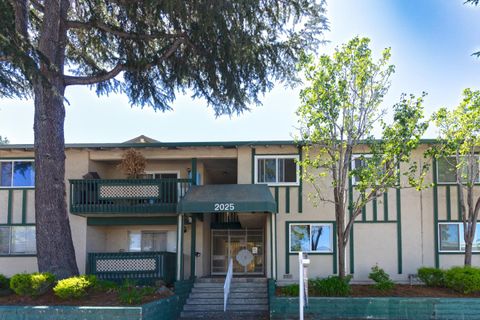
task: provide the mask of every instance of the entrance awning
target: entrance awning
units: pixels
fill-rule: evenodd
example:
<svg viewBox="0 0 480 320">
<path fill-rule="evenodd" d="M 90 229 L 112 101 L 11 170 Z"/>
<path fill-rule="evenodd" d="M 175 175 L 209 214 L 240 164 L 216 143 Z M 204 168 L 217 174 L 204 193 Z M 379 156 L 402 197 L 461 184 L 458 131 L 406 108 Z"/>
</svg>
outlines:
<svg viewBox="0 0 480 320">
<path fill-rule="evenodd" d="M 177 212 L 182 213 L 204 213 L 227 212 L 249 212 L 276 213 L 276 203 L 267 185 L 257 184 L 225 184 L 221 185 L 214 185 L 192 186 L 178 204 L 177 208 Z"/>
</svg>

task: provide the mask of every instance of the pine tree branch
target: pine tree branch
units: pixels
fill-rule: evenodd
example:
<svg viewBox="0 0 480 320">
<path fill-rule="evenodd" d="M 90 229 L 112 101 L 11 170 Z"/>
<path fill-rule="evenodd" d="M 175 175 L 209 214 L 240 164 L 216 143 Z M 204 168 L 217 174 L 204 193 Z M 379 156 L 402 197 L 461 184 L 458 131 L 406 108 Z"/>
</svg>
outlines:
<svg viewBox="0 0 480 320">
<path fill-rule="evenodd" d="M 40 1 L 36 0 L 30 0 L 30 2 L 35 9 L 41 12 L 44 12 L 44 6 Z"/>
<path fill-rule="evenodd" d="M 101 82 L 107 81 L 113 78 L 126 69 L 125 64 L 117 64 L 113 69 L 107 72 L 97 73 L 99 74 L 88 76 L 83 77 L 69 76 L 64 76 L 64 82 L 65 86 L 72 85 L 90 85 Z"/>
<path fill-rule="evenodd" d="M 144 34 L 137 33 L 131 32 L 127 32 L 118 28 L 96 20 L 86 22 L 76 21 L 67 21 L 67 29 L 82 29 L 86 30 L 97 29 L 108 33 L 123 39 L 151 40 L 159 39 L 163 38 L 168 39 L 176 38 L 186 36 L 182 33 L 172 34 L 166 33 Z"/>
<path fill-rule="evenodd" d="M 187 41 L 183 38 L 178 38 L 171 46 L 168 50 L 167 50 L 157 59 L 153 62 L 145 65 L 134 67 L 136 66 L 128 66 L 122 63 L 117 64 L 112 70 L 108 71 L 104 71 L 95 75 L 85 76 L 64 76 L 64 82 L 65 86 L 72 85 L 90 85 L 110 80 L 119 74 L 120 72 L 130 70 L 140 70 L 138 69 L 146 70 L 151 68 L 158 64 L 167 59 L 179 48 L 182 43 Z"/>
</svg>

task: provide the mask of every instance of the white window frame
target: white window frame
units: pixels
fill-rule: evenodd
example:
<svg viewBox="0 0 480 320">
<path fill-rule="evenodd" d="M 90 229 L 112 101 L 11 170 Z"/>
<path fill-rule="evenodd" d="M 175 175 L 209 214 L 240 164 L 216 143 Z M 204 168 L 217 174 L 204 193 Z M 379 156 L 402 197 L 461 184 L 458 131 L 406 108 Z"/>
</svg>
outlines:
<svg viewBox="0 0 480 320">
<path fill-rule="evenodd" d="M 351 160 L 351 170 L 352 170 L 356 169 L 355 162 L 356 159 L 361 158 L 372 158 L 372 154 L 364 153 L 366 154 L 353 154 Z M 352 185 L 354 186 L 358 184 L 358 183 L 355 176 L 353 174 L 351 177 L 352 181 Z"/>
<path fill-rule="evenodd" d="M 462 245 L 462 241 L 464 242 L 463 232 L 461 232 L 460 227 L 464 223 L 460 222 L 439 222 L 437 227 L 438 237 L 438 252 L 441 253 L 463 253 L 466 251 L 461 249 Z M 441 247 L 441 235 L 440 226 L 442 225 L 457 225 L 459 242 L 458 250 L 442 250 Z M 476 238 L 477 232 L 479 232 L 480 222 L 477 223 L 476 233 L 474 237 L 475 240 Z M 476 253 L 480 251 L 480 250 L 473 248 L 472 247 L 472 252 Z"/>
<path fill-rule="evenodd" d="M 254 184 L 266 184 L 270 186 L 299 186 L 300 182 L 299 167 L 298 160 L 299 162 L 299 155 L 255 155 L 254 160 Z M 296 167 L 296 182 L 278 182 L 278 159 L 294 159 Z M 276 171 L 275 178 L 276 182 L 258 182 L 258 164 L 259 160 L 263 160 L 264 159 L 276 159 Z"/>
<path fill-rule="evenodd" d="M 12 228 L 19 227 L 35 228 L 35 226 L 29 225 L 14 225 L 16 226 L 8 225 L 2 225 L 4 226 L 0 226 L 0 227 L 5 228 L 5 227 L 9 229 L 8 240 L 8 253 L 1 253 L 0 251 L 0 256 L 27 256 L 36 255 L 37 253 L 36 248 L 35 246 L 35 251 L 31 252 L 12 252 L 12 237 L 13 231 L 12 233 Z M 35 240 L 35 245 L 36 243 L 36 238 Z"/>
<path fill-rule="evenodd" d="M 334 252 L 333 247 L 334 247 L 333 238 L 333 232 L 334 232 L 332 223 L 323 223 L 307 222 L 301 223 L 303 222 L 300 222 L 296 223 L 289 223 L 288 234 L 288 247 L 289 253 L 297 253 L 300 251 L 292 251 L 291 248 L 291 227 L 294 226 L 299 225 L 303 226 L 308 225 L 310 228 L 310 249 L 311 247 L 311 243 L 312 239 L 311 228 L 313 226 L 321 226 L 323 227 L 328 226 L 330 229 L 330 235 L 329 240 L 330 244 L 330 248 L 329 250 L 319 251 L 311 251 L 311 249 L 308 251 L 304 251 L 305 253 L 318 254 L 328 253 L 332 253 Z"/>
<path fill-rule="evenodd" d="M 34 159 L 0 159 L 0 167 L 1 169 L 1 164 L 6 162 L 7 163 L 11 163 L 12 165 L 12 172 L 11 185 L 9 186 L 0 186 L 0 189 L 30 189 L 35 188 L 35 184 L 30 186 L 15 186 L 13 185 L 14 173 L 14 163 L 17 162 L 30 162 L 34 164 L 35 163 Z"/>
<path fill-rule="evenodd" d="M 445 182 L 439 181 L 439 169 L 438 160 L 440 159 L 436 159 L 433 161 L 436 161 L 436 179 L 435 183 L 441 185 L 456 185 L 457 183 L 456 181 L 450 182 Z M 479 167 L 478 170 L 479 173 L 477 177 L 477 180 L 474 182 L 475 184 L 480 183 L 480 165 L 479 160 L 480 155 L 475 155 L 475 158 L 477 158 L 477 166 Z M 455 162 L 456 160 L 456 156 L 448 156 L 444 158 L 455 158 Z"/>
<path fill-rule="evenodd" d="M 159 234 L 165 234 L 165 242 L 166 240 L 165 247 L 165 251 L 167 251 L 168 245 L 168 231 L 164 230 L 137 230 L 133 231 L 128 231 L 128 252 L 152 252 L 150 251 L 144 251 L 142 246 L 143 240 L 143 236 L 145 233 L 152 234 L 158 233 Z M 140 249 L 139 251 L 130 249 L 130 235 L 133 234 L 139 234 L 140 236 Z"/>
</svg>

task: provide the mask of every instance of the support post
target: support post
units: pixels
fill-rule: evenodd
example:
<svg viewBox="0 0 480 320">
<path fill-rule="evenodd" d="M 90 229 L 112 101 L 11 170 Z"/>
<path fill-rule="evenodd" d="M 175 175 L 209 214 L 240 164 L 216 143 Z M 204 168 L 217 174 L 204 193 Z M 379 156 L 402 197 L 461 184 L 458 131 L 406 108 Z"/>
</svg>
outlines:
<svg viewBox="0 0 480 320">
<path fill-rule="evenodd" d="M 272 268 L 272 279 L 277 280 L 277 271 L 276 260 L 277 262 L 276 255 L 276 250 L 277 252 L 276 243 L 276 217 L 275 213 L 271 213 L 271 244 Z"/>
<path fill-rule="evenodd" d="M 190 272 L 190 279 L 194 279 L 195 278 L 196 260 L 196 216 L 194 215 L 192 216 L 191 233 L 191 251 Z"/>
<path fill-rule="evenodd" d="M 183 280 L 183 237 L 184 231 L 183 233 L 184 227 L 184 215 L 185 214 L 182 213 L 178 214 L 177 227 L 177 264 L 176 277 L 177 281 Z"/>
</svg>

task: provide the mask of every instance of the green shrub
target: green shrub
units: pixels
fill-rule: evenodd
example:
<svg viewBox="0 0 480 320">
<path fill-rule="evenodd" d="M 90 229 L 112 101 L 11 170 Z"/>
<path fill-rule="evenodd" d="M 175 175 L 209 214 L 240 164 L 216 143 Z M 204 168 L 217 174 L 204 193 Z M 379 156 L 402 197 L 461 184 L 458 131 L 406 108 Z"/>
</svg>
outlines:
<svg viewBox="0 0 480 320">
<path fill-rule="evenodd" d="M 140 304 L 145 297 L 154 294 L 157 288 L 147 286 L 141 287 L 137 287 L 134 282 L 126 280 L 123 285 L 119 289 L 118 295 L 119 299 L 122 304 Z"/>
<path fill-rule="evenodd" d="M 86 295 L 88 289 L 96 285 L 97 281 L 96 276 L 86 275 L 76 276 L 60 280 L 57 284 L 53 289 L 55 295 L 62 299 L 80 298 Z"/>
<path fill-rule="evenodd" d="M 299 285 L 297 284 L 292 284 L 290 285 L 289 285 L 281 287 L 281 293 L 287 296 L 298 296 L 299 294 Z"/>
<path fill-rule="evenodd" d="M 429 267 L 423 267 L 418 269 L 417 274 L 418 274 L 418 278 L 428 286 L 433 287 L 441 287 L 445 286 L 445 271 L 440 269 Z"/>
<path fill-rule="evenodd" d="M 323 296 L 348 296 L 351 292 L 351 288 L 349 283 L 352 277 L 351 276 L 347 276 L 343 279 L 337 276 L 331 276 L 322 279 L 318 278 L 309 281 L 310 292 L 314 295 Z"/>
<path fill-rule="evenodd" d="M 0 290 L 10 289 L 9 288 L 9 279 L 2 274 L 0 274 Z"/>
<path fill-rule="evenodd" d="M 95 291 L 106 292 L 116 291 L 118 288 L 119 287 L 117 283 L 112 281 L 104 280 L 98 280 L 98 278 L 94 286 Z"/>
<path fill-rule="evenodd" d="M 16 294 L 24 296 L 38 296 L 46 292 L 52 286 L 55 281 L 55 276 L 49 272 L 41 273 L 36 272 L 31 274 L 17 274 L 13 276 L 10 280 L 10 287 Z"/>
<path fill-rule="evenodd" d="M 462 293 L 467 294 L 480 291 L 480 268 L 470 267 L 453 267 L 445 272 L 445 285 L 449 288 Z"/>
<path fill-rule="evenodd" d="M 374 287 L 382 291 L 387 291 L 393 289 L 394 285 L 395 285 L 393 281 L 391 280 L 389 275 L 381 268 L 377 265 L 376 265 L 371 268 L 371 272 L 369 275 L 369 279 L 373 280 L 375 283 Z"/>
</svg>

